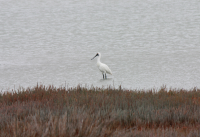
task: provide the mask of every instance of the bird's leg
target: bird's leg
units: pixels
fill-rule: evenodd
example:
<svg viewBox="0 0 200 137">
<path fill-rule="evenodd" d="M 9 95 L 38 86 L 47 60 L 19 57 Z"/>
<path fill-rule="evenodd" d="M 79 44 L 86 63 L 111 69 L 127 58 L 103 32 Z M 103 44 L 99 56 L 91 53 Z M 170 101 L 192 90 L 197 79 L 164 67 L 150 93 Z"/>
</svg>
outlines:
<svg viewBox="0 0 200 137">
<path fill-rule="evenodd" d="M 105 74 L 105 79 L 107 79 L 106 72 Z"/>
<path fill-rule="evenodd" d="M 102 72 L 103 78 L 104 80 L 104 74 Z"/>
</svg>

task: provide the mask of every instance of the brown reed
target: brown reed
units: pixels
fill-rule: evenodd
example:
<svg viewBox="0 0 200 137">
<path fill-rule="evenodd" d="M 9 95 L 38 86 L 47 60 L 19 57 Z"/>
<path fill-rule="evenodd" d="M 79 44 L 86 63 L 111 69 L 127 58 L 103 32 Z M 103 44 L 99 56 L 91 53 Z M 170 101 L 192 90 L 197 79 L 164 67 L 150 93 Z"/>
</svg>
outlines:
<svg viewBox="0 0 200 137">
<path fill-rule="evenodd" d="M 51 86 L 46 87 L 42 85 L 34 88 L 29 88 L 12 92 L 5 92 L 0 95 L 0 136 L 17 136 L 29 136 L 33 137 L 46 136 L 57 136 L 61 137 L 82 136 L 95 136 L 99 137 L 104 136 L 155 136 L 200 136 L 200 90 L 195 88 L 191 90 L 177 89 L 171 89 L 167 90 L 165 86 L 157 91 L 155 90 L 125 90 L 120 87 L 117 89 L 109 87 L 107 88 L 102 88 L 94 87 L 88 88 L 79 86 L 72 88 L 58 88 Z"/>
</svg>

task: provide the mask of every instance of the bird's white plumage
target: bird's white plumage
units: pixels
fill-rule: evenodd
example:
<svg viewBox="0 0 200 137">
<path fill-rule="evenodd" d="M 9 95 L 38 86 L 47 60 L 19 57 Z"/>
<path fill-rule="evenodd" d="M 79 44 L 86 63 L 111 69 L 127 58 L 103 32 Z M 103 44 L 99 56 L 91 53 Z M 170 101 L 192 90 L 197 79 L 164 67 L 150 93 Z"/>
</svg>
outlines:
<svg viewBox="0 0 200 137">
<path fill-rule="evenodd" d="M 98 67 L 101 72 L 103 73 L 107 73 L 112 75 L 112 73 L 108 66 L 106 64 L 102 63 L 101 63 Z"/>
<path fill-rule="evenodd" d="M 106 73 L 111 74 L 112 76 L 112 71 L 110 69 L 106 64 L 102 63 L 101 63 L 100 59 L 101 57 L 101 53 L 98 52 L 92 59 L 94 59 L 97 55 L 97 66 L 102 73 L 103 75 L 103 79 L 105 74 L 105 79 L 106 77 Z"/>
</svg>

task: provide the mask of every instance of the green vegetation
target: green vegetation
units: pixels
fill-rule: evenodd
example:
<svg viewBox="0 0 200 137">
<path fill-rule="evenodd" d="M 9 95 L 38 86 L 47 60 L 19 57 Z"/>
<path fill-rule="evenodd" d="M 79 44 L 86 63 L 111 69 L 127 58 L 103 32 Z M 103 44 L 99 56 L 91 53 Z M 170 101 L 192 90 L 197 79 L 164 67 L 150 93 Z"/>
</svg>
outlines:
<svg viewBox="0 0 200 137">
<path fill-rule="evenodd" d="M 150 136 L 163 136 L 167 137 L 176 136 L 178 137 L 183 136 L 200 136 L 200 90 L 195 88 L 189 91 L 181 89 L 180 90 L 174 89 L 168 90 L 164 87 L 157 91 L 152 90 L 144 91 L 139 91 L 122 90 L 120 86 L 118 89 L 109 88 L 97 88 L 91 87 L 90 89 L 79 86 L 72 88 L 56 88 L 52 86 L 47 87 L 43 86 L 37 86 L 31 90 L 30 88 L 15 92 L 5 92 L 0 95 L 0 136 L 2 137 L 6 136 L 17 137 L 38 136 L 36 137 L 46 136 L 69 137 L 73 136 L 82 137 L 88 136 L 95 137 L 101 137 L 114 136 L 112 137 L 131 136 Z"/>
</svg>

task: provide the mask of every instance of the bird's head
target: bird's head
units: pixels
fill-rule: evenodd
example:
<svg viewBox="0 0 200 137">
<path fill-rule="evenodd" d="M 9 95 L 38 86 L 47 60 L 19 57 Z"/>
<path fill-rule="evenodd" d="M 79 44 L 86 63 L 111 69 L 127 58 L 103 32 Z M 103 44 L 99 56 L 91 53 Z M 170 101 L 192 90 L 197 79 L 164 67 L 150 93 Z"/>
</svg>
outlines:
<svg viewBox="0 0 200 137">
<path fill-rule="evenodd" d="M 102 55 L 98 52 L 91 60 L 93 60 L 95 57 L 100 56 Z"/>
</svg>

